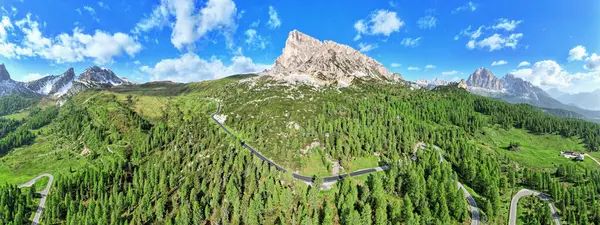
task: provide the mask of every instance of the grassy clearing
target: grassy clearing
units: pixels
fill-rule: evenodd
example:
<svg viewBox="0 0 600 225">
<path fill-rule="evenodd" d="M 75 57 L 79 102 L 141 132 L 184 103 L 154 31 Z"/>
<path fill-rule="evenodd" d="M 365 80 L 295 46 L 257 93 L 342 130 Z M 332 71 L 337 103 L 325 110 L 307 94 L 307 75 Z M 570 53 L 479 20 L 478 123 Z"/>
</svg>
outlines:
<svg viewBox="0 0 600 225">
<path fill-rule="evenodd" d="M 3 116 L 0 118 L 16 120 L 21 120 L 25 118 L 29 115 L 29 111 L 22 111 L 20 112 Z"/>
<path fill-rule="evenodd" d="M 514 129 L 506 130 L 496 126 L 491 128 L 483 128 L 484 132 L 476 137 L 475 143 L 486 149 L 490 149 L 500 156 L 506 156 L 511 160 L 516 161 L 524 166 L 532 168 L 544 169 L 553 168 L 557 165 L 562 164 L 574 164 L 581 169 L 597 169 L 598 165 L 591 160 L 586 160 L 583 162 L 576 162 L 559 155 L 561 151 L 577 151 L 582 152 L 586 151 L 585 146 L 579 138 L 567 138 L 557 135 L 540 135 L 532 134 L 520 129 Z M 518 142 L 521 146 L 519 151 L 510 151 L 507 148 L 511 142 Z"/>
<path fill-rule="evenodd" d="M 311 176 L 315 175 L 320 176 L 329 176 L 333 175 L 327 170 L 327 166 L 323 163 L 322 157 L 318 152 L 318 151 L 311 150 L 308 155 L 303 158 L 303 163 L 300 165 L 304 165 L 301 171 L 300 170 L 300 174 L 307 176 Z"/>
<path fill-rule="evenodd" d="M 379 166 L 378 161 L 379 158 L 375 156 L 368 156 L 364 157 L 358 157 L 354 158 L 350 163 L 349 162 L 345 169 L 346 172 L 350 172 L 363 169 L 378 167 Z"/>
</svg>

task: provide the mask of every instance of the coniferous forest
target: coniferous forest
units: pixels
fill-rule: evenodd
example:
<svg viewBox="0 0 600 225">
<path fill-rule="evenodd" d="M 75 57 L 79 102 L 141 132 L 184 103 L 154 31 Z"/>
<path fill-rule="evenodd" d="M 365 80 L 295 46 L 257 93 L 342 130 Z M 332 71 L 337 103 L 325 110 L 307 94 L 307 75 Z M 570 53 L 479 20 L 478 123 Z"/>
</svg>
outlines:
<svg viewBox="0 0 600 225">
<path fill-rule="evenodd" d="M 161 89 L 155 86 L 118 88 L 110 90 L 90 90 L 75 96 L 61 107 L 34 108 L 23 120 L 0 119 L 0 155 L 25 150 L 47 136 L 75 144 L 74 150 L 64 160 L 79 160 L 86 163 L 56 173 L 42 218 L 42 224 L 465 224 L 472 219 L 465 196 L 457 182 L 469 187 L 487 224 L 506 224 L 510 199 L 518 188 L 531 188 L 551 196 L 562 220 L 569 224 L 600 224 L 600 170 L 585 170 L 573 165 L 559 165 L 551 169 L 538 169 L 525 167 L 476 143 L 486 127 L 525 130 L 534 135 L 554 134 L 567 138 L 579 138 L 589 151 L 598 151 L 600 147 L 600 125 L 580 120 L 555 117 L 528 105 L 514 105 L 498 100 L 476 96 L 456 87 L 440 87 L 433 90 L 411 90 L 405 86 L 364 82 L 350 88 L 314 90 L 308 87 L 299 88 L 240 85 L 237 77 Z M 315 174 L 313 186 L 294 179 L 291 172 L 279 172 L 241 146 L 243 140 L 278 163 L 296 171 L 311 164 L 299 150 L 313 142 L 318 142 L 321 153 L 341 163 L 341 167 L 350 167 L 356 158 L 380 154 L 377 165 L 390 165 L 390 170 L 341 180 L 328 190 L 320 190 L 324 177 Z M 0 222 L 27 223 L 22 214 L 30 211 L 34 196 L 11 186 L 0 186 Z M 544 205 L 533 199 L 526 199 L 521 207 L 533 209 L 522 213 L 527 224 L 548 224 L 552 222 Z M 234 131 L 235 137 L 227 135 L 210 117 L 217 109 L 217 104 L 211 99 L 218 99 L 223 107 L 221 114 L 228 116 L 224 124 Z M 416 143 L 427 143 L 423 151 L 415 151 Z M 90 149 L 90 155 L 80 154 L 81 149 Z M 287 125 L 292 120 L 299 128 Z"/>
</svg>

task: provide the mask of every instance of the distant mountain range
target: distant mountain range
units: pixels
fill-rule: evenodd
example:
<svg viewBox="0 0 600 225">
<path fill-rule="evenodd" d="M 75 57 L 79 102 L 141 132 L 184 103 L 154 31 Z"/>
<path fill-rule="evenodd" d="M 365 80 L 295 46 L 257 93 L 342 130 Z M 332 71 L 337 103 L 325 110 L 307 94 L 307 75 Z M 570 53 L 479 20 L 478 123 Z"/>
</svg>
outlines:
<svg viewBox="0 0 600 225">
<path fill-rule="evenodd" d="M 67 71 L 60 75 L 52 75 L 46 76 L 40 79 L 28 82 L 21 82 L 12 80 L 9 73 L 4 64 L 0 64 L 0 97 L 8 95 L 17 94 L 29 96 L 47 96 L 55 98 L 59 98 L 63 96 L 70 96 L 86 89 L 100 87 L 104 88 L 122 85 L 132 85 L 134 83 L 124 78 L 120 78 L 112 71 L 108 69 L 95 66 L 88 68 L 76 78 L 75 73 L 73 68 L 69 68 Z"/>
<path fill-rule="evenodd" d="M 600 122 L 600 111 L 595 111 L 581 108 L 575 105 L 568 105 L 556 99 L 545 91 L 529 82 L 510 74 L 508 74 L 501 79 L 499 79 L 489 70 L 485 68 L 478 68 L 467 80 L 468 90 L 472 93 L 484 96 L 506 100 L 511 103 L 525 103 L 542 109 L 547 113 L 565 117 L 580 118 L 595 122 Z"/>
<path fill-rule="evenodd" d="M 561 91 L 555 88 L 553 88 L 547 91 L 551 96 L 560 101 L 566 104 L 569 104 L 581 108 L 591 110 L 600 110 L 600 88 L 592 92 L 582 92 L 573 94 L 561 92 Z"/>
</svg>

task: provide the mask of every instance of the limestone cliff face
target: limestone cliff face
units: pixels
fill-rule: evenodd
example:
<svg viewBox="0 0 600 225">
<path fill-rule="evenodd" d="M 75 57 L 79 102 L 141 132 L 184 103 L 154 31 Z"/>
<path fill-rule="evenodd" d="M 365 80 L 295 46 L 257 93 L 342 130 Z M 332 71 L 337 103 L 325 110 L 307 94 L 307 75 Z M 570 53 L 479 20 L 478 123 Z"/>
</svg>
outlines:
<svg viewBox="0 0 600 225">
<path fill-rule="evenodd" d="M 403 78 L 398 74 L 394 74 L 389 71 L 381 64 L 375 60 L 346 45 L 339 44 L 332 41 L 326 41 L 322 42 L 298 31 L 294 30 L 289 35 L 282 53 L 275 62 L 273 67 L 262 74 L 292 82 L 310 83 L 319 85 L 328 84 L 337 84 L 341 86 L 345 86 L 350 85 L 353 79 L 360 77 L 384 81 L 399 81 Z"/>
<path fill-rule="evenodd" d="M 470 76 L 467 81 L 467 85 L 471 87 L 483 88 L 486 89 L 490 90 L 501 91 L 503 88 L 503 84 L 500 79 L 499 79 L 489 70 L 485 68 L 479 68 L 472 74 Z"/>
</svg>

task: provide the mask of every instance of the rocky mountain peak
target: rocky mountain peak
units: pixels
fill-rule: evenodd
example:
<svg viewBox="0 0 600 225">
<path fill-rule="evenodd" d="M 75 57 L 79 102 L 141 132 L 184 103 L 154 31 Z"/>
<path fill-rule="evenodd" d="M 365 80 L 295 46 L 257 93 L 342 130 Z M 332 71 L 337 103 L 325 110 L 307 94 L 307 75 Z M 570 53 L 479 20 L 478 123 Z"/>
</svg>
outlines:
<svg viewBox="0 0 600 225">
<path fill-rule="evenodd" d="M 381 64 L 375 60 L 346 45 L 341 44 L 331 41 L 321 41 L 296 30 L 292 30 L 289 35 L 282 53 L 275 62 L 273 67 L 262 74 L 294 83 L 297 82 L 314 84 L 318 85 L 335 84 L 342 86 L 350 85 L 353 79 L 357 77 L 362 77 L 387 81 L 398 81 L 402 79 L 401 76 L 395 75 L 390 72 Z"/>
<path fill-rule="evenodd" d="M 10 75 L 6 68 L 4 64 L 0 64 L 0 81 L 9 80 L 11 80 Z"/>
<path fill-rule="evenodd" d="M 503 84 L 500 79 L 497 78 L 491 71 L 487 69 L 482 67 L 482 68 L 477 69 L 474 73 L 470 75 L 466 83 L 467 83 L 468 86 L 489 89 L 499 91 L 503 89 Z"/>
<path fill-rule="evenodd" d="M 84 72 L 79 75 L 78 81 L 82 83 L 86 84 L 86 86 L 95 87 L 109 87 L 126 84 L 130 84 L 117 76 L 114 72 L 109 69 L 96 66 L 91 67 L 87 68 Z"/>
</svg>

